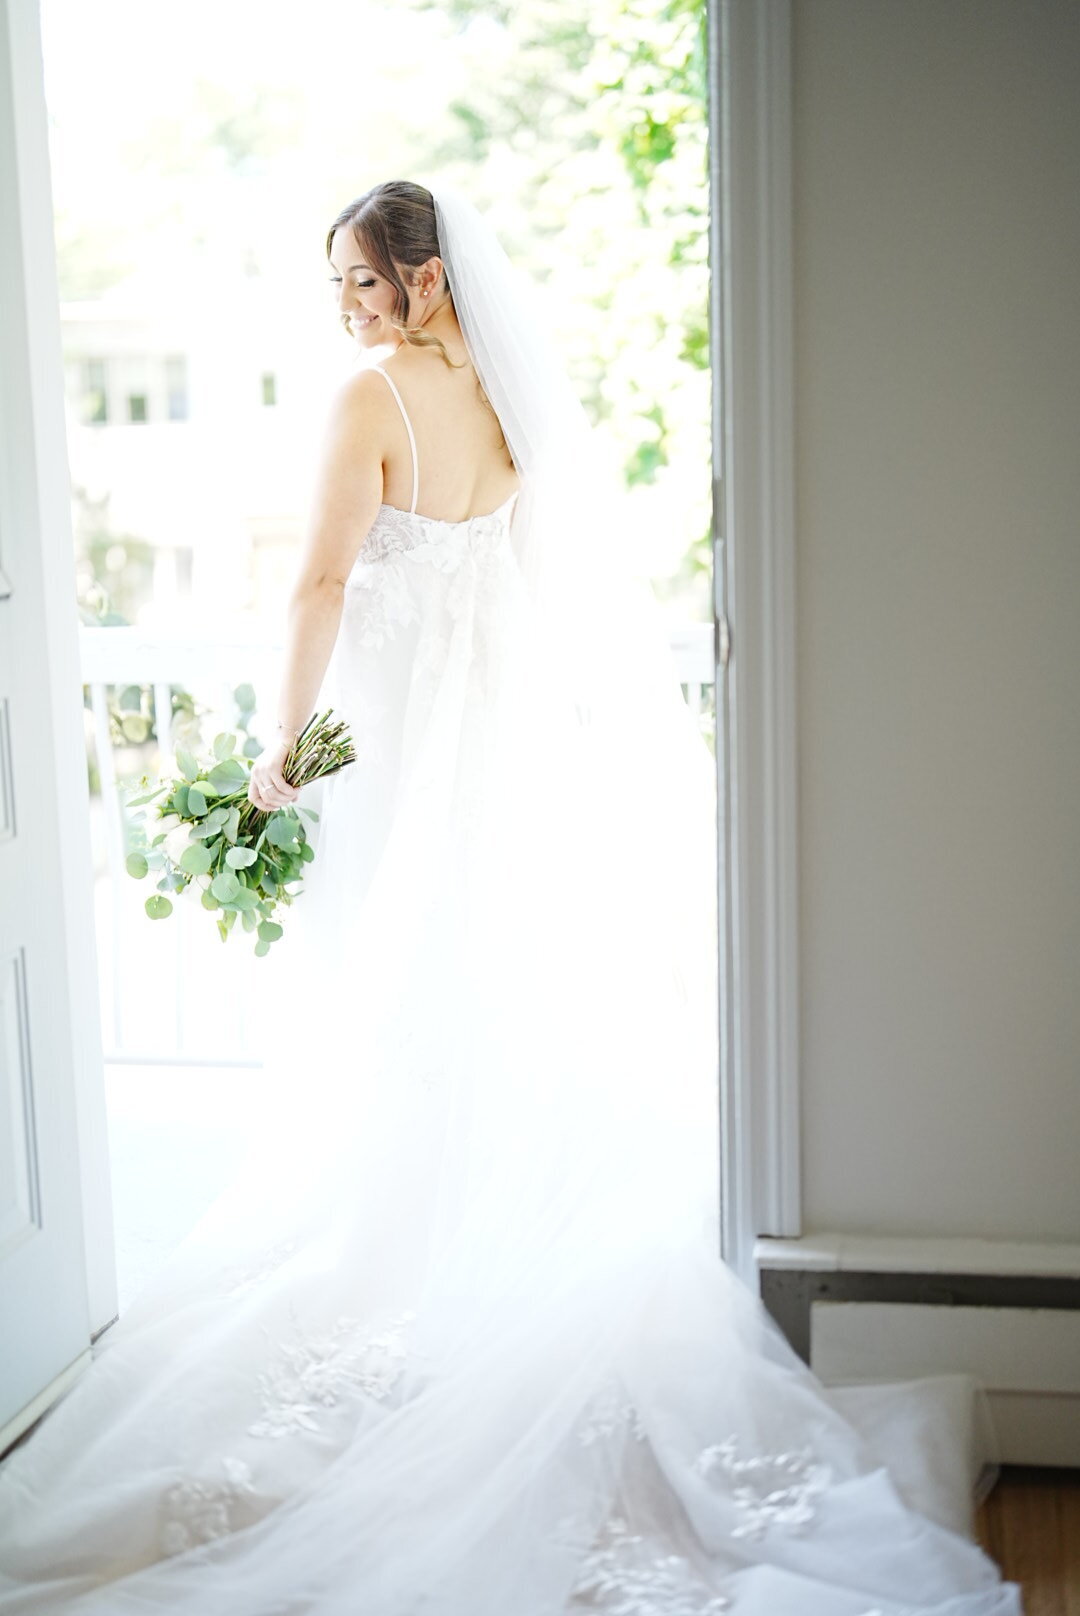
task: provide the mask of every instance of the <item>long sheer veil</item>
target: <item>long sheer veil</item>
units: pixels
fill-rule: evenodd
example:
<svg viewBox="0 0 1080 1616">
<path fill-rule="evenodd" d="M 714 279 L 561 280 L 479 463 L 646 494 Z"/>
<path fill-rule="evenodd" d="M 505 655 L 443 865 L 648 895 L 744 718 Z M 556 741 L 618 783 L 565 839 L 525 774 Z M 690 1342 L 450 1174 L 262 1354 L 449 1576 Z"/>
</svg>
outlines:
<svg viewBox="0 0 1080 1616">
<path fill-rule="evenodd" d="M 715 1181 L 719 1155 L 714 1109 L 719 1080 L 715 1027 L 718 1013 L 715 778 L 713 756 L 683 696 L 662 613 L 647 583 L 632 567 L 627 495 L 617 465 L 590 422 L 557 354 L 541 301 L 528 277 L 511 262 L 489 222 L 459 189 L 440 179 L 432 185 L 440 247 L 459 322 L 476 371 L 499 419 L 522 482 L 511 529 L 514 547 L 529 592 L 537 651 L 534 670 L 581 726 L 574 773 L 561 786 L 586 804 L 602 826 L 611 908 L 606 922 L 632 941 L 633 965 L 623 986 L 657 1008 L 666 982 L 679 985 L 678 1011 L 663 1022 L 666 1037 L 693 1027 L 697 1047 L 678 1060 L 672 1043 L 655 1098 L 696 1119 L 689 1135 L 700 1170 Z"/>
</svg>

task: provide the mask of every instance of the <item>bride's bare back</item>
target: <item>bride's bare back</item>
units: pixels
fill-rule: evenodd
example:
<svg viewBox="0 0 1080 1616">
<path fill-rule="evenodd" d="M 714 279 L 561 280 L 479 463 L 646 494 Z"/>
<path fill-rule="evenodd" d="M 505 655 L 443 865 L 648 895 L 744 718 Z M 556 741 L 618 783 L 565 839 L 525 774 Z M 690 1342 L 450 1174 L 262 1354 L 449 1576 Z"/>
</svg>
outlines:
<svg viewBox="0 0 1080 1616">
<path fill-rule="evenodd" d="M 455 523 L 496 509 L 517 490 L 520 481 L 494 412 L 485 399 L 463 341 L 444 340 L 451 359 L 463 368 L 451 370 L 437 349 L 404 343 L 378 366 L 396 385 L 413 428 L 418 472 L 417 513 Z M 384 424 L 382 469 L 384 503 L 408 510 L 412 502 L 413 460 L 407 427 L 390 388 L 385 388 L 387 416 Z"/>
</svg>

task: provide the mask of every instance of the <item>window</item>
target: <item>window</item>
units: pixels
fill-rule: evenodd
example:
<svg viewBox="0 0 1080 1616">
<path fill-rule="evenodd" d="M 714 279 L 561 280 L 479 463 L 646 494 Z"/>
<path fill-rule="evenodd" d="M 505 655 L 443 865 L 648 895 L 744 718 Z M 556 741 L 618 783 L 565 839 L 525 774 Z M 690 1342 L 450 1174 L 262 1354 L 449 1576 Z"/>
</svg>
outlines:
<svg viewBox="0 0 1080 1616">
<path fill-rule="evenodd" d="M 194 549 L 188 545 L 175 548 L 176 583 L 178 593 L 183 597 L 190 599 L 192 592 L 194 573 Z"/>
<path fill-rule="evenodd" d="M 104 359 L 88 358 L 83 361 L 82 389 L 82 417 L 85 422 L 92 424 L 106 423 L 108 419 L 108 402 L 106 378 L 106 368 Z"/>
<path fill-rule="evenodd" d="M 127 398 L 128 408 L 128 418 L 131 423 L 144 423 L 148 420 L 147 399 L 146 394 L 128 394 Z"/>
<path fill-rule="evenodd" d="M 187 364 L 185 355 L 166 357 L 165 370 L 167 401 L 167 414 L 169 420 L 187 420 L 189 413 L 188 397 Z"/>
<path fill-rule="evenodd" d="M 271 372 L 264 372 L 261 379 L 262 397 L 262 405 L 267 406 L 276 406 L 276 374 Z"/>
</svg>

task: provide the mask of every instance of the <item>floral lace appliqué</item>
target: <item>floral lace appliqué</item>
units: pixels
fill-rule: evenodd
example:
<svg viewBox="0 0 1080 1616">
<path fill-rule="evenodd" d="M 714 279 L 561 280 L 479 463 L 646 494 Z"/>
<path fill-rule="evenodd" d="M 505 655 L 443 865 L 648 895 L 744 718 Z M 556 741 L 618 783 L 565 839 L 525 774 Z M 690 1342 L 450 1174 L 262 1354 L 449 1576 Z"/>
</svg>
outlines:
<svg viewBox="0 0 1080 1616">
<path fill-rule="evenodd" d="M 346 607 L 350 617 L 357 610 L 356 624 L 349 623 L 347 631 L 359 646 L 379 649 L 401 629 L 420 621 L 420 614 L 406 575 L 405 564 L 398 558 L 382 561 L 358 562 L 349 576 Z"/>
<path fill-rule="evenodd" d="M 624 1520 L 616 1516 L 609 1521 L 585 1559 L 572 1593 L 578 1607 L 600 1611 L 606 1616 L 720 1616 L 731 1609 L 731 1602 L 726 1596 L 709 1591 L 688 1561 L 679 1555 L 656 1553 L 656 1545 L 630 1530 Z"/>
<path fill-rule="evenodd" d="M 807 1448 L 740 1459 L 736 1457 L 737 1440 L 730 1436 L 722 1442 L 702 1449 L 692 1467 L 700 1476 L 707 1477 L 719 1471 L 733 1483 L 732 1498 L 746 1519 L 732 1531 L 732 1536 L 760 1539 L 772 1524 L 799 1533 L 816 1517 L 814 1501 L 826 1488 L 831 1477 L 830 1467 L 814 1461 Z"/>
<path fill-rule="evenodd" d="M 617 1382 L 613 1380 L 607 1383 L 591 1402 L 589 1416 L 579 1428 L 578 1439 L 582 1446 L 591 1446 L 627 1427 L 637 1441 L 645 1440 L 647 1434 L 636 1407 L 623 1393 Z"/>
<path fill-rule="evenodd" d="M 247 1464 L 239 1459 L 226 1457 L 222 1461 L 224 1480 L 213 1482 L 187 1479 L 170 1487 L 164 1495 L 164 1509 L 159 1541 L 162 1554 L 171 1556 L 225 1535 L 236 1529 L 238 1523 L 234 1518 L 235 1505 L 245 1496 L 255 1494 L 251 1471 Z"/>
<path fill-rule="evenodd" d="M 355 608 L 357 621 L 346 630 L 358 645 L 378 649 L 401 628 L 420 622 L 421 613 L 416 595 L 414 567 L 428 567 L 447 574 L 457 573 L 466 559 L 475 564 L 483 557 L 496 555 L 509 544 L 509 511 L 501 510 L 461 523 L 446 522 L 384 505 L 380 509 L 347 580 L 347 599 L 350 616 Z"/>
<path fill-rule="evenodd" d="M 293 1313 L 291 1339 L 274 1341 L 277 1360 L 257 1377 L 263 1415 L 247 1428 L 251 1436 L 276 1438 L 295 1431 L 319 1431 L 319 1411 L 339 1404 L 343 1399 L 364 1396 L 381 1401 L 389 1397 L 400 1379 L 410 1354 L 406 1338 L 416 1314 L 407 1310 L 379 1329 L 363 1331 L 360 1321 L 341 1316 L 330 1329 L 317 1334 L 303 1331 Z"/>
</svg>

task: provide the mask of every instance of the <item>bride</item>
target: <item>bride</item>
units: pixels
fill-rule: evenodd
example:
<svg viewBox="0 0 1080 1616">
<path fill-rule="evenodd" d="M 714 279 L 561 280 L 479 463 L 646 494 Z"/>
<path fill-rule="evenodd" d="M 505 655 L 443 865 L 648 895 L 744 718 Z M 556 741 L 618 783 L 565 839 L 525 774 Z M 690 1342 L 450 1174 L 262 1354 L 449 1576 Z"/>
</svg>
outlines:
<svg viewBox="0 0 1080 1616">
<path fill-rule="evenodd" d="M 311 832 L 317 853 L 280 945 L 265 961 L 266 1096 L 240 1175 L 98 1347 L 90 1370 L 0 1467 L 0 1612 L 87 1616 L 573 1616 L 1018 1616 L 1020 1596 L 969 1538 L 916 1507 L 718 1252 L 716 1197 L 716 898 L 711 759 L 682 698 L 650 592 L 626 567 L 618 484 L 557 361 L 530 289 L 479 212 L 449 185 L 379 184 L 342 211 L 326 241 L 341 312 L 367 361 L 335 396 L 311 525 L 291 606 L 276 739 L 252 768 L 250 797 L 263 810 L 297 800 L 282 771 L 290 740 L 322 699 L 350 724 L 357 762 L 324 782 Z"/>
</svg>

